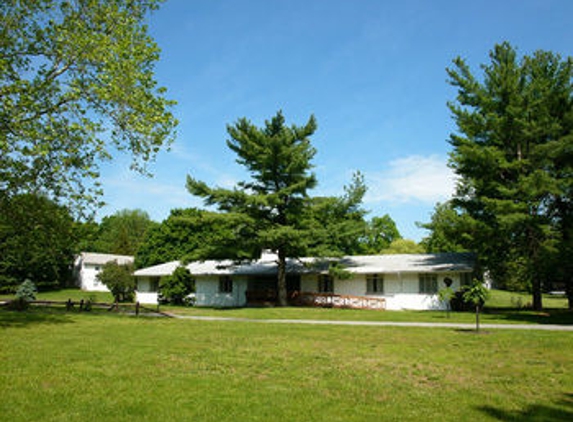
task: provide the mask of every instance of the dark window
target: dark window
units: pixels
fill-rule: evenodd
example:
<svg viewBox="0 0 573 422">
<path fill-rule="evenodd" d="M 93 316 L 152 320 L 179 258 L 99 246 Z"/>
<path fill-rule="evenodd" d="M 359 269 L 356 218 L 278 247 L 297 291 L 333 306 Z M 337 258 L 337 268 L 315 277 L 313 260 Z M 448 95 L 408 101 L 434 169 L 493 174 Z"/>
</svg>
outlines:
<svg viewBox="0 0 573 422">
<path fill-rule="evenodd" d="M 149 283 L 149 292 L 158 292 L 159 290 L 159 286 L 160 278 L 158 277 L 151 279 Z"/>
<path fill-rule="evenodd" d="M 419 292 L 423 294 L 433 294 L 437 293 L 438 289 L 437 276 L 436 274 L 425 273 L 423 274 L 419 274 Z"/>
<path fill-rule="evenodd" d="M 471 286 L 473 280 L 472 273 L 461 273 L 460 276 L 460 282 L 461 286 Z"/>
<path fill-rule="evenodd" d="M 219 293 L 232 293 L 233 289 L 233 284 L 232 280 L 230 276 L 221 276 L 219 279 Z"/>
<path fill-rule="evenodd" d="M 327 274 L 320 274 L 318 280 L 318 291 L 321 293 L 333 293 L 334 291 L 334 285 L 332 276 L 331 276 Z"/>
<path fill-rule="evenodd" d="M 366 276 L 367 286 L 367 294 L 384 294 L 384 280 L 382 275 L 376 274 L 369 274 Z"/>
</svg>

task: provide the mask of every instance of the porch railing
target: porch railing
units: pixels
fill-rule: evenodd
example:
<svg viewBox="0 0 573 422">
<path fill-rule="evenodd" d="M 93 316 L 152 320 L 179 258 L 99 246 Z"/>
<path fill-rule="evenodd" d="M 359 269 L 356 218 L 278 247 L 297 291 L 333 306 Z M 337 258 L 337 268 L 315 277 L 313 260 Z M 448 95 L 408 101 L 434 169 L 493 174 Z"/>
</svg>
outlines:
<svg viewBox="0 0 573 422">
<path fill-rule="evenodd" d="M 329 293 L 319 293 L 302 292 L 293 294 L 292 300 L 293 304 L 301 306 L 308 306 L 355 309 L 363 309 L 386 310 L 386 302 L 385 298 L 361 296 L 344 295 L 340 295 Z"/>
</svg>

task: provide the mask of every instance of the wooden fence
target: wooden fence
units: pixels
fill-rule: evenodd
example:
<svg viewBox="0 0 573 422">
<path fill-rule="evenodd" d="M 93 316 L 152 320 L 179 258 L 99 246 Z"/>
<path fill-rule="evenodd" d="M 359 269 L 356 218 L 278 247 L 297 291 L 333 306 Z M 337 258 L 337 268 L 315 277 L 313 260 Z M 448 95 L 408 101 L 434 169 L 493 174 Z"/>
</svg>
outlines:
<svg viewBox="0 0 573 422">
<path fill-rule="evenodd" d="M 66 301 L 42 300 L 36 300 L 28 302 L 30 306 L 61 307 L 65 307 L 67 311 L 72 311 L 76 310 L 80 312 L 88 312 L 95 308 L 103 309 L 108 311 L 121 312 L 132 312 L 138 315 L 143 312 L 150 313 L 160 313 L 159 308 L 155 309 L 152 309 L 145 307 L 138 302 L 134 303 L 122 303 L 114 302 L 116 303 L 93 302 L 86 300 L 73 301 L 69 299 Z M 9 306 L 10 301 L 7 301 L 4 305 Z"/>
</svg>

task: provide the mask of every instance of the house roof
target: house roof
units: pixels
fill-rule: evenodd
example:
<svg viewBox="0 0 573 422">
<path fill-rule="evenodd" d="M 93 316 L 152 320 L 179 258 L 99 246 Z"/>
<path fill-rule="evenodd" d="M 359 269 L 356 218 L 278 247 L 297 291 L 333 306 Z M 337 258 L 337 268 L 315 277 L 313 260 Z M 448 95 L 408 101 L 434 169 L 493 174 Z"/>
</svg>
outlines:
<svg viewBox="0 0 573 422">
<path fill-rule="evenodd" d="M 121 255 L 98 253 L 82 252 L 80 256 L 81 261 L 85 264 L 98 265 L 103 265 L 110 262 L 114 261 L 121 265 L 129 264 L 134 262 L 134 256 Z"/>
<path fill-rule="evenodd" d="M 349 256 L 333 259 L 310 258 L 292 259 L 287 259 L 287 273 L 301 274 L 306 273 L 322 273 L 328 271 L 328 263 L 333 261 L 339 262 L 346 271 L 357 274 L 390 273 L 415 273 L 456 272 L 470 272 L 474 270 L 476 259 L 475 253 L 443 253 L 441 254 L 379 255 L 357 256 Z M 231 260 L 211 260 L 191 262 L 186 266 L 192 275 L 241 275 L 260 276 L 273 275 L 277 273 L 277 265 L 276 260 L 267 254 L 262 259 L 254 261 L 238 262 Z M 170 262 L 138 270 L 133 274 L 138 277 L 153 277 L 169 275 L 180 265 L 179 261 Z"/>
<path fill-rule="evenodd" d="M 410 254 L 355 256 L 349 256 L 342 258 L 339 262 L 348 272 L 361 274 L 368 273 L 421 273 L 425 272 L 429 273 L 442 272 L 470 272 L 474 270 L 476 263 L 476 255 L 472 253 L 441 253 L 437 254 Z"/>
</svg>

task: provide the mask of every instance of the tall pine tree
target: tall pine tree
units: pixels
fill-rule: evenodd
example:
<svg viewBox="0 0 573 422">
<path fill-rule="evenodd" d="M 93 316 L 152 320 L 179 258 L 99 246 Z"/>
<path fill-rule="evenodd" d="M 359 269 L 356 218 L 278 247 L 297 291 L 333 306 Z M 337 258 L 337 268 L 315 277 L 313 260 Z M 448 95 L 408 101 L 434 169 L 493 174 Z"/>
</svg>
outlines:
<svg viewBox="0 0 573 422">
<path fill-rule="evenodd" d="M 558 220 L 565 221 L 565 216 L 556 211 L 561 203 L 571 203 L 563 179 L 569 177 L 548 164 L 552 154 L 564 157 L 559 151 L 571 143 L 572 67 L 571 59 L 563 61 L 557 54 L 540 51 L 519 60 L 515 49 L 507 42 L 494 47 L 490 54 L 491 63 L 482 66 L 483 80 L 476 79 L 463 59 L 457 58 L 448 73 L 452 85 L 458 89 L 456 101 L 449 104 L 459 131 L 451 136 L 451 166 L 461 178 L 456 197 L 456 205 L 460 206 L 476 220 L 487 234 L 489 240 L 480 251 L 489 267 L 503 267 L 499 257 L 521 263 L 522 275 L 530 284 L 533 294 L 534 309 L 542 309 L 542 281 L 548 277 L 542 270 L 547 256 L 555 253 L 557 244 L 566 240 L 556 224 Z"/>
<path fill-rule="evenodd" d="M 234 189 L 212 188 L 205 183 L 188 176 L 187 187 L 190 193 L 204 198 L 207 205 L 217 205 L 221 211 L 242 215 L 245 223 L 237 228 L 244 251 L 270 249 L 277 252 L 278 275 L 277 282 L 278 304 L 284 307 L 287 303 L 286 270 L 286 258 L 301 256 L 310 242 L 310 232 L 305 226 L 303 215 L 308 196 L 307 192 L 316 185 L 315 175 L 311 172 L 312 166 L 311 162 L 316 152 L 309 139 L 317 127 L 315 119 L 312 115 L 304 126 L 286 126 L 283 114 L 279 111 L 273 118 L 265 122 L 264 127 L 259 128 L 243 117 L 227 128 L 230 138 L 227 142 L 229 148 L 237 154 L 237 162 L 245 167 L 250 175 L 250 180 L 241 182 Z"/>
</svg>

